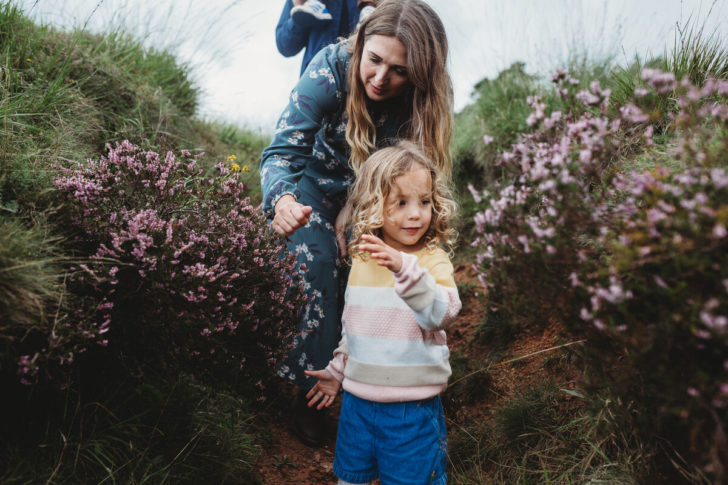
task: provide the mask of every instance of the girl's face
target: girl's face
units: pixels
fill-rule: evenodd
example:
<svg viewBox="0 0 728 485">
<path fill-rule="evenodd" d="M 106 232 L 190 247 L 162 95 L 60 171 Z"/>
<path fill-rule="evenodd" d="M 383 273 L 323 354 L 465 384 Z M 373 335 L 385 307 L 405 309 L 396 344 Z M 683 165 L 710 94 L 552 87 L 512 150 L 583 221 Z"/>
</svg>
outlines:
<svg viewBox="0 0 728 485">
<path fill-rule="evenodd" d="M 372 35 L 365 41 L 359 68 L 360 78 L 365 87 L 367 97 L 373 101 L 382 101 L 397 96 L 406 90 L 409 84 L 407 68 L 407 52 L 405 47 L 396 37 L 381 35 Z"/>
<path fill-rule="evenodd" d="M 394 183 L 384 202 L 384 222 L 381 229 L 383 241 L 396 250 L 410 252 L 421 249 L 425 242 L 423 237 L 429 228 L 432 215 L 432 181 L 429 170 L 419 165 L 413 165 L 408 172 L 394 179 Z"/>
</svg>

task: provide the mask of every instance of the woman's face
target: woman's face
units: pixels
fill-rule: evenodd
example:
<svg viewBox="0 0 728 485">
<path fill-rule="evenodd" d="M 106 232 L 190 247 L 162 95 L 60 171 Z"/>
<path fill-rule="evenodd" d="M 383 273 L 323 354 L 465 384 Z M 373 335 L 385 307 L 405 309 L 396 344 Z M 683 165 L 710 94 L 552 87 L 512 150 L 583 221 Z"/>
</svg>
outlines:
<svg viewBox="0 0 728 485">
<path fill-rule="evenodd" d="M 360 78 L 365 87 L 367 97 L 373 101 L 383 101 L 399 95 L 406 90 L 409 84 L 409 79 L 407 69 L 407 52 L 405 47 L 396 37 L 381 35 L 372 35 L 364 43 L 360 67 Z"/>
</svg>

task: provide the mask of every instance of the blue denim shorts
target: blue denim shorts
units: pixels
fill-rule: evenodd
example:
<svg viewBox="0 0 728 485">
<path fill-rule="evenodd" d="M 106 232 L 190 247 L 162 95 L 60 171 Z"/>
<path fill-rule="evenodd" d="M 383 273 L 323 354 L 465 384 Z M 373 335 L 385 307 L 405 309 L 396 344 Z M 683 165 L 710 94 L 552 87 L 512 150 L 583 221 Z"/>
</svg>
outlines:
<svg viewBox="0 0 728 485">
<path fill-rule="evenodd" d="M 428 400 L 396 403 L 382 403 L 365 400 L 344 391 L 339 421 L 334 462 L 334 472 L 340 480 L 355 484 L 367 483 L 379 477 L 382 485 L 444 485 L 447 481 L 446 469 L 447 441 L 443 409 L 439 395 Z"/>
</svg>

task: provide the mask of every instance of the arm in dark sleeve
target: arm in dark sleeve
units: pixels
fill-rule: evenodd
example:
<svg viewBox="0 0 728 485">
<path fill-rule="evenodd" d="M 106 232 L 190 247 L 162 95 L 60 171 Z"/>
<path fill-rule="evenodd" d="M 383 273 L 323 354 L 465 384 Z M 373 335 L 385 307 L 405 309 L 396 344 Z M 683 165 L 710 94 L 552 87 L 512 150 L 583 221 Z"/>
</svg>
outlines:
<svg viewBox="0 0 728 485">
<path fill-rule="evenodd" d="M 293 57 L 308 45 L 309 30 L 296 24 L 291 18 L 290 12 L 293 5 L 291 0 L 286 0 L 282 13 L 276 28 L 276 45 L 279 52 L 286 57 Z"/>
<path fill-rule="evenodd" d="M 289 96 L 289 102 L 278 122 L 272 142 L 263 152 L 260 168 L 263 209 L 267 216 L 272 217 L 275 204 L 282 195 L 290 194 L 299 199 L 297 184 L 307 163 L 311 160 L 316 133 L 321 129 L 324 117 L 328 113 L 336 110 L 341 100 L 341 93 L 334 76 L 330 57 L 334 46 L 322 50 L 315 56 Z"/>
</svg>

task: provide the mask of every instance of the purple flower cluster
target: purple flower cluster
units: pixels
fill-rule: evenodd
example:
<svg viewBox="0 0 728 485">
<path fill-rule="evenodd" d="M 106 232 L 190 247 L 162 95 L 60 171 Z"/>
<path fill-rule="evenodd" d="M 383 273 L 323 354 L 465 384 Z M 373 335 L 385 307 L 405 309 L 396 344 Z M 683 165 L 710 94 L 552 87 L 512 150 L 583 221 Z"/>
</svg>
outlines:
<svg viewBox="0 0 728 485">
<path fill-rule="evenodd" d="M 544 321 L 559 318 L 574 331 L 593 336 L 596 348 L 608 338 L 645 380 L 659 390 L 654 398 L 655 414 L 670 413 L 723 428 L 728 407 L 728 160 L 728 81 L 709 79 L 700 87 L 657 70 L 645 69 L 632 99 L 610 111 L 609 91 L 592 82 L 589 89 L 573 93 L 579 84 L 564 70 L 553 75 L 559 94 L 580 110 L 548 114 L 539 96 L 528 98 L 533 111 L 526 122 L 539 128 L 532 134 L 522 136 L 512 149 L 499 156 L 507 180 L 481 191 L 468 187 L 481 209 L 474 218 L 478 237 L 472 244 L 479 249 L 476 267 L 481 283 L 504 295 L 490 305 L 529 307 Z M 658 151 L 653 169 L 629 173 L 620 171 L 620 158 L 639 149 L 649 158 L 654 133 L 670 128 L 672 138 L 666 155 Z M 672 111 L 658 111 L 660 97 L 668 99 Z"/>
<path fill-rule="evenodd" d="M 205 359 L 238 367 L 245 373 L 255 373 L 278 357 L 292 337 L 294 317 L 304 300 L 296 278 L 294 259 L 285 255 L 283 243 L 270 232 L 260 211 L 252 206 L 237 173 L 230 171 L 223 163 L 216 165 L 216 175 L 206 179 L 189 152 L 183 151 L 180 158 L 170 151 L 164 157 L 124 141 L 109 149 L 108 155 L 73 168 L 61 168 L 55 184 L 71 208 L 75 225 L 83 231 L 85 245 L 93 248 L 89 264 L 83 266 L 74 281 L 80 290 L 96 299 L 94 311 L 81 312 L 76 321 L 65 323 L 73 351 L 80 352 L 91 342 L 104 346 L 112 344 L 118 326 L 127 325 L 130 319 L 154 329 L 168 341 L 160 343 L 184 358 Z"/>
<path fill-rule="evenodd" d="M 529 125 L 539 125 L 540 129 L 533 134 L 523 135 L 511 150 L 501 154 L 498 162 L 511 178 L 511 184 L 494 186 L 494 191 L 483 191 L 481 195 L 470 185 L 469 190 L 479 204 L 483 200 L 485 208 L 476 214 L 474 219 L 479 237 L 471 244 L 484 250 L 476 256 L 482 284 L 490 286 L 495 283 L 489 278 L 502 263 L 510 261 L 517 254 L 545 253 L 546 257 L 554 261 L 563 261 L 579 254 L 575 247 L 564 247 L 564 236 L 573 237 L 583 230 L 583 219 L 591 220 L 597 216 L 592 214 L 593 199 L 600 193 L 593 185 L 599 180 L 613 150 L 613 139 L 620 128 L 621 119 L 609 120 L 604 113 L 611 93 L 595 82 L 586 90 L 573 94 L 576 85 L 564 70 L 553 76 L 564 96 L 571 96 L 586 107 L 598 107 L 600 112 L 586 111 L 577 117 L 556 111 L 547 116 L 541 96 L 529 97 L 528 102 L 533 110 L 527 121 Z"/>
</svg>

